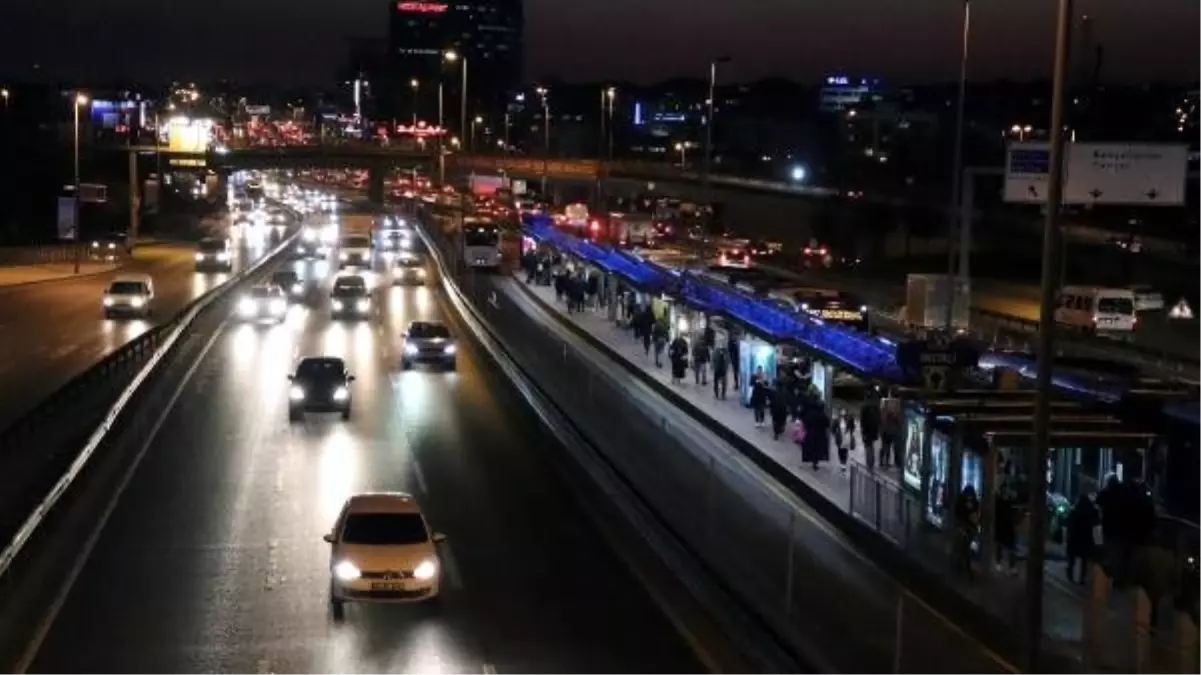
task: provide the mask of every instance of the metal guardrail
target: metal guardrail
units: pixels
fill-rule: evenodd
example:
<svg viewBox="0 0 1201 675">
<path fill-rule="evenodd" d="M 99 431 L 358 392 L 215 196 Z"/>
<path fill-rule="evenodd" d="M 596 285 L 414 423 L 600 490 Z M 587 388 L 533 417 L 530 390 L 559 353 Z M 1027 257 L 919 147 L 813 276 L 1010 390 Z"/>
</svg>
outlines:
<svg viewBox="0 0 1201 675">
<path fill-rule="evenodd" d="M 291 237 L 287 237 L 278 248 L 256 261 L 252 266 L 190 303 L 170 318 L 123 345 L 65 384 L 0 432 L 0 479 L 5 487 L 0 492 L 0 541 L 10 542 L 28 525 L 28 520 L 74 461 L 89 437 L 101 432 L 117 413 L 111 408 L 139 377 L 146 366 L 162 356 L 199 315 L 217 299 L 255 278 L 284 251 Z M 6 550 L 0 561 L 0 575 L 5 571 L 12 551 Z"/>
<path fill-rule="evenodd" d="M 639 371 L 605 367 L 580 351 L 582 344 L 606 353 L 602 343 L 581 332 L 567 338 L 525 315 L 488 274 L 458 275 L 460 291 L 512 350 L 512 358 L 565 412 L 654 513 L 688 548 L 690 554 L 730 591 L 778 639 L 824 672 L 933 672 L 950 668 L 965 672 L 1004 672 L 1012 668 L 902 587 L 876 573 L 853 579 L 844 577 L 835 558 L 857 555 L 845 549 L 841 536 L 822 532 L 812 512 L 838 524 L 829 505 L 807 509 L 770 488 L 757 471 L 708 438 L 697 437 L 694 424 L 699 423 L 749 458 L 746 445 L 714 421 L 708 424 L 680 402 L 680 396 Z M 683 409 L 684 422 L 666 417 L 645 399 L 654 393 Z M 824 541 L 818 549 L 808 548 L 815 535 Z"/>
<path fill-rule="evenodd" d="M 89 243 L 79 244 L 51 244 L 35 246 L 0 247 L 0 266 L 16 266 L 82 262 L 95 262 L 95 257 Z M 113 254 L 116 260 L 124 259 L 128 255 L 123 248 Z"/>
</svg>

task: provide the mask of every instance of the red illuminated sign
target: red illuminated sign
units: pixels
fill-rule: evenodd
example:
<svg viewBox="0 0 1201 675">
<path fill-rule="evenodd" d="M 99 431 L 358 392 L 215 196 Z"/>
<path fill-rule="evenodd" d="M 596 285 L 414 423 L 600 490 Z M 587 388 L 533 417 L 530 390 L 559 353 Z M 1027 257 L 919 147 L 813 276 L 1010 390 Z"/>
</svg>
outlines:
<svg viewBox="0 0 1201 675">
<path fill-rule="evenodd" d="M 402 1 L 397 4 L 397 9 L 401 12 L 414 13 L 437 14 L 444 13 L 449 7 L 445 4 L 424 2 Z"/>
</svg>

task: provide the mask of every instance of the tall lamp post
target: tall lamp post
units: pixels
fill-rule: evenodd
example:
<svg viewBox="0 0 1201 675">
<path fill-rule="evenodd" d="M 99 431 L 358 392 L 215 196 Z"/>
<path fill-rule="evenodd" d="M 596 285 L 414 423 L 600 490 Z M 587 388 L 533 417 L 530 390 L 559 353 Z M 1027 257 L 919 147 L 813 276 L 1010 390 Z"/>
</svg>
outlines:
<svg viewBox="0 0 1201 675">
<path fill-rule="evenodd" d="M 607 102 L 607 122 L 606 126 L 607 134 L 607 160 L 611 162 L 613 158 L 614 132 L 613 124 L 615 100 L 618 90 L 614 87 L 610 87 L 605 91 L 605 95 Z"/>
<path fill-rule="evenodd" d="M 549 96 L 549 90 L 543 87 L 537 87 L 536 92 L 541 98 L 543 114 L 544 144 L 544 156 L 542 164 L 541 189 L 544 199 L 546 195 L 547 183 L 547 164 L 550 154 L 550 135 Z"/>
<path fill-rule="evenodd" d="M 450 63 L 461 62 L 461 68 L 460 115 L 460 123 L 459 134 L 463 135 L 467 133 L 468 69 L 468 60 L 466 56 L 451 50 L 444 53 L 444 59 Z"/>
<path fill-rule="evenodd" d="M 412 106 L 413 104 L 412 119 L 412 128 L 416 129 L 418 118 L 418 103 L 419 81 L 415 78 L 410 80 L 410 85 L 413 95 Z"/>
<path fill-rule="evenodd" d="M 970 258 L 970 250 L 960 250 L 958 274 L 956 274 L 956 247 L 954 243 L 962 193 L 962 164 L 967 70 L 968 66 L 971 14 L 971 0 L 963 0 L 962 37 L 953 149 L 950 202 L 947 215 L 948 219 L 947 240 L 948 257 L 946 286 L 944 327 L 949 334 L 953 330 L 954 306 L 958 295 L 957 290 L 967 273 L 967 262 Z M 960 240 L 960 249 L 969 247 L 971 243 Z"/>
<path fill-rule="evenodd" d="M 80 109 L 86 107 L 90 101 L 84 93 L 76 93 L 72 100 L 73 114 L 73 174 L 74 218 L 73 226 L 76 251 L 74 262 L 74 273 L 78 274 L 80 270 L 82 246 L 80 240 L 79 209 L 81 176 L 80 165 Z"/>
<path fill-rule="evenodd" d="M 474 152 L 478 146 L 476 140 L 477 127 L 484 122 L 482 116 L 477 116 L 472 119 L 470 128 L 469 149 L 470 152 Z"/>
<path fill-rule="evenodd" d="M 711 195 L 711 167 L 714 119 L 715 111 L 715 93 L 718 65 L 727 63 L 731 60 L 729 56 L 721 56 L 711 61 L 709 65 L 709 76 L 704 148 L 703 169 L 703 178 L 702 176 L 704 198 L 707 205 L 711 206 L 712 202 Z"/>
<path fill-rule="evenodd" d="M 437 144 L 439 177 L 438 184 L 440 188 L 445 182 L 445 155 L 444 140 L 445 136 L 444 117 L 444 86 L 440 75 L 439 80 L 437 94 L 437 117 L 438 131 Z"/>
<path fill-rule="evenodd" d="M 1047 517 L 1045 468 L 1049 448 L 1051 379 L 1054 354 L 1054 306 L 1058 283 L 1059 262 L 1057 249 L 1062 235 L 1057 227 L 1063 188 L 1064 129 L 1065 90 L 1071 42 L 1073 0 L 1058 0 L 1050 130 L 1050 159 L 1043 241 L 1036 385 L 1037 391 L 1034 419 L 1034 439 L 1030 460 L 1030 515 L 1026 577 L 1026 615 L 1028 672 L 1040 672 L 1040 657 L 1043 626 L 1043 603 L 1046 523 Z"/>
</svg>

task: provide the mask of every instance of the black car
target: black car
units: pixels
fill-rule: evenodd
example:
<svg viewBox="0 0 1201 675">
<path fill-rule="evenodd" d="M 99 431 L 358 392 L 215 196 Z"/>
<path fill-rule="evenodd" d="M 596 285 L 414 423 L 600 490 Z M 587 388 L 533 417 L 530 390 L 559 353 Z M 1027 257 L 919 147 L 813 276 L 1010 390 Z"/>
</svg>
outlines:
<svg viewBox="0 0 1201 675">
<path fill-rule="evenodd" d="M 271 278 L 271 283 L 279 287 L 286 293 L 288 297 L 293 299 L 298 298 L 304 295 L 306 287 L 299 275 L 293 270 L 286 269 L 276 271 Z"/>
<path fill-rule="evenodd" d="M 335 318 L 348 318 L 359 319 L 368 317 L 371 311 L 371 300 L 370 293 L 363 278 L 359 276 L 344 276 L 336 279 L 331 292 L 331 315 Z"/>
<path fill-rule="evenodd" d="M 394 260 L 391 275 L 392 283 L 399 285 L 424 285 L 426 280 L 425 260 L 419 255 L 406 252 L 398 255 Z"/>
<path fill-rule="evenodd" d="M 355 380 L 355 376 L 348 374 L 344 360 L 336 357 L 306 357 L 300 361 L 294 374 L 289 376 L 291 383 L 289 394 L 289 421 L 301 420 L 305 412 L 340 412 L 343 420 L 350 419 L 352 403 L 350 384 Z"/>
</svg>

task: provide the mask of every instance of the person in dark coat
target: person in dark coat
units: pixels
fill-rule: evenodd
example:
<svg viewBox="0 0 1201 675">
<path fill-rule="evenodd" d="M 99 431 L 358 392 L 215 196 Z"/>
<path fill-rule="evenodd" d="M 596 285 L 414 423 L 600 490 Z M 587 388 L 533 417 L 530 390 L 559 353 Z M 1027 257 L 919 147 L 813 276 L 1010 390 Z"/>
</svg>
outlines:
<svg viewBox="0 0 1201 675">
<path fill-rule="evenodd" d="M 715 350 L 712 363 L 713 377 L 713 390 L 715 398 L 721 400 L 726 399 L 727 391 L 727 373 L 729 366 L 729 355 L 724 345 Z"/>
<path fill-rule="evenodd" d="M 754 415 L 755 427 L 764 427 L 765 413 L 768 402 L 768 389 L 766 377 L 761 367 L 758 367 L 751 384 L 751 391 L 750 402 Z"/>
<path fill-rule="evenodd" d="M 1076 581 L 1075 569 L 1078 560 L 1080 564 L 1079 584 L 1085 584 L 1088 565 L 1094 554 L 1094 529 L 1101 523 L 1101 515 L 1087 493 L 1081 493 L 1067 517 L 1066 548 L 1066 570 L 1069 581 Z"/>
<path fill-rule="evenodd" d="M 855 446 L 855 422 L 849 411 L 845 409 L 841 409 L 833 423 L 832 431 L 837 450 L 840 472 L 846 473 L 850 455 Z"/>
<path fill-rule="evenodd" d="M 785 430 L 788 418 L 788 409 L 786 403 L 784 390 L 778 387 L 768 390 L 770 412 L 773 435 L 774 440 L 778 440 Z"/>
<path fill-rule="evenodd" d="M 802 462 L 811 464 L 814 470 L 819 469 L 819 464 L 829 460 L 829 437 L 830 421 L 823 408 L 819 405 L 808 406 L 803 415 L 802 420 L 805 430 L 805 437 L 801 444 Z"/>
<path fill-rule="evenodd" d="M 662 357 L 668 338 L 668 330 L 665 322 L 661 320 L 656 320 L 652 319 L 651 331 L 651 340 L 653 344 L 655 366 L 662 368 Z"/>
<path fill-rule="evenodd" d="M 956 500 L 954 510 L 954 518 L 956 530 L 956 558 L 961 569 L 969 578 L 973 577 L 971 545 L 978 533 L 980 522 L 980 506 L 975 487 L 969 484 L 963 488 Z"/>
<path fill-rule="evenodd" d="M 869 469 L 874 468 L 876 461 L 876 443 L 880 436 L 881 417 L 879 400 L 874 391 L 869 393 L 866 399 L 860 408 L 859 415 L 859 428 L 864 447 L 865 461 Z"/>
<path fill-rule="evenodd" d="M 680 384 L 686 375 L 688 364 L 688 345 L 686 340 L 681 336 L 677 336 L 671 343 L 668 352 L 669 360 L 671 364 L 671 378 L 673 384 Z"/>
<path fill-rule="evenodd" d="M 728 338 L 727 343 L 727 348 L 732 377 L 732 384 L 736 390 L 741 391 L 740 386 L 740 369 L 741 365 L 740 360 L 739 343 L 738 339 L 731 334 Z"/>
<path fill-rule="evenodd" d="M 710 359 L 710 350 L 703 338 L 696 341 L 692 351 L 692 365 L 694 372 L 695 383 L 699 385 L 708 385 L 708 366 Z"/>
<path fill-rule="evenodd" d="M 1016 552 L 1018 517 L 1018 510 L 1010 490 L 1004 487 L 996 493 L 994 504 L 994 534 L 996 565 L 1001 572 L 1002 560 L 1007 557 L 1008 561 L 1008 570 L 1011 575 L 1016 572 Z"/>
</svg>

